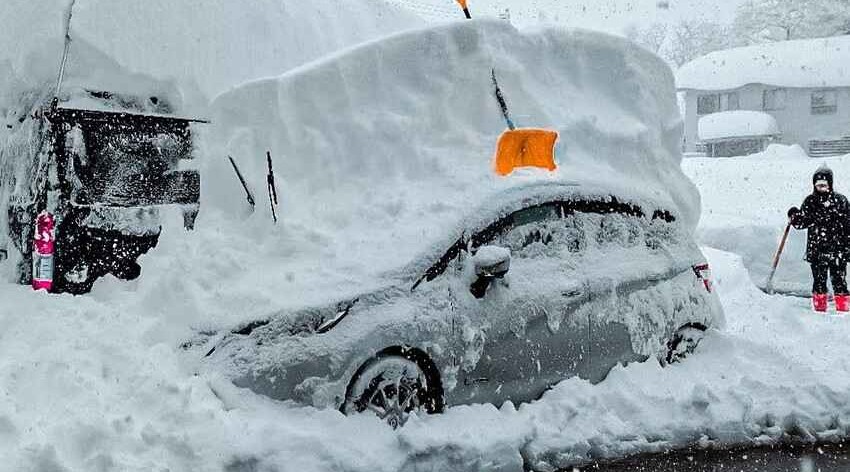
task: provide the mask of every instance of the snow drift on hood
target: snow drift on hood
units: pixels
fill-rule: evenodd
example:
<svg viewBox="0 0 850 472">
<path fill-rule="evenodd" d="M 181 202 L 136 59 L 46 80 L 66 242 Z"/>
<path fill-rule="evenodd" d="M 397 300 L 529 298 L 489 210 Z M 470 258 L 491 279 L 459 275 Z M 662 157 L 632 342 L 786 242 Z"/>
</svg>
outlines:
<svg viewBox="0 0 850 472">
<path fill-rule="evenodd" d="M 212 137 L 205 165 L 202 204 L 207 211 L 216 208 L 235 215 L 245 210 L 245 195 L 225 156 L 233 155 L 260 198 L 253 231 L 277 249 L 288 248 L 285 260 L 267 263 L 299 268 L 298 258 L 304 256 L 311 266 L 344 268 L 347 274 L 373 273 L 407 262 L 484 208 L 495 208 L 494 195 L 536 193 L 530 186 L 582 183 L 577 192 L 649 200 L 674 212 L 692 229 L 699 217 L 698 193 L 680 169 L 681 126 L 671 72 L 660 59 L 621 39 L 590 31 L 554 29 L 522 34 L 504 21 L 472 21 L 406 33 L 361 46 L 283 75 L 250 83 L 217 97 L 212 106 Z M 561 133 L 557 148 L 558 172 L 523 172 L 504 178 L 494 176 L 491 160 L 497 138 L 506 127 L 493 94 L 490 72 L 494 66 L 515 121 L 521 126 L 552 127 Z M 267 149 L 272 153 L 282 197 L 280 232 L 272 232 L 265 183 Z"/>
</svg>

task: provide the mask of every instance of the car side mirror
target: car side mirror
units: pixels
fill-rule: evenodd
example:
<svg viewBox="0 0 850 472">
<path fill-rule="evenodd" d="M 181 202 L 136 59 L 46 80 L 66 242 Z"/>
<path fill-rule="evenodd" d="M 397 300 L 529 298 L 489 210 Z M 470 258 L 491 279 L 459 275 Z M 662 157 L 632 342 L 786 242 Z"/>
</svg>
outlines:
<svg viewBox="0 0 850 472">
<path fill-rule="evenodd" d="M 510 267 L 511 255 L 510 250 L 502 247 L 494 246 L 481 246 L 472 258 L 476 279 L 470 286 L 470 291 L 476 299 L 482 299 L 486 293 L 487 289 L 495 279 L 503 278 L 508 272 Z"/>
</svg>

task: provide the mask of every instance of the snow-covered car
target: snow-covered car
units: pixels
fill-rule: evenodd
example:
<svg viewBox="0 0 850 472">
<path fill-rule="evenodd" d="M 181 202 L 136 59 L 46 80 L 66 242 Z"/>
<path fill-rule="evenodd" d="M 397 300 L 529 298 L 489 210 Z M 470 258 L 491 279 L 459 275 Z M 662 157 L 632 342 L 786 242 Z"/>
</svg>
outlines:
<svg viewBox="0 0 850 472">
<path fill-rule="evenodd" d="M 614 365 L 655 357 L 670 363 L 694 348 L 705 330 L 716 325 L 721 317 L 702 255 L 673 213 L 662 207 L 643 206 L 622 197 L 586 195 L 581 185 L 530 185 L 501 196 L 499 205 L 473 209 L 466 220 L 478 222 L 456 229 L 462 236 L 439 253 L 429 254 L 394 276 L 385 287 L 356 297 L 294 313 L 281 313 L 240 326 L 214 342 L 205 357 L 234 375 L 235 384 L 278 399 L 341 408 L 345 413 L 373 410 L 394 425 L 404 421 L 410 411 L 440 412 L 447 406 L 464 403 L 533 401 L 556 382 L 575 376 L 599 383 Z"/>
<path fill-rule="evenodd" d="M 670 70 L 658 58 L 623 40 L 592 32 L 563 30 L 521 33 L 503 22 L 483 21 L 447 25 L 403 34 L 369 43 L 278 77 L 250 82 L 216 98 L 211 111 L 215 129 L 210 148 L 239 159 L 248 182 L 262 181 L 270 149 L 281 189 L 278 226 L 264 205 L 246 220 L 243 189 L 224 161 L 206 170 L 207 207 L 233 214 L 223 241 L 252 249 L 238 252 L 222 245 L 204 272 L 215 275 L 204 323 L 186 346 L 199 371 L 231 379 L 235 384 L 279 400 L 352 412 L 372 411 L 397 426 L 413 411 L 437 412 L 457 403 L 532 401 L 557 382 L 574 376 L 599 383 L 616 364 L 656 358 L 671 363 L 693 349 L 705 331 L 723 326 L 722 308 L 711 288 L 704 256 L 694 241 L 700 195 L 681 171 L 681 124 Z M 504 176 L 495 173 L 492 150 L 505 126 L 494 91 L 493 68 L 516 121 L 556 130 L 560 136 L 556 169 L 523 168 Z"/>
<path fill-rule="evenodd" d="M 55 254 L 52 271 L 52 291 L 80 294 L 89 291 L 96 280 L 109 273 L 123 279 L 135 279 L 141 272 L 136 258 L 156 246 L 160 232 L 158 205 L 183 204 L 186 227 L 191 227 L 198 209 L 200 177 L 197 171 L 179 169 L 180 162 L 194 157 L 191 124 L 198 120 L 175 117 L 173 104 L 168 97 L 151 93 L 113 92 L 77 84 L 67 86 L 61 98 L 52 99 L 53 88 L 21 89 L 7 112 L 7 138 L 0 149 L 0 260 L 15 261 L 16 279 L 27 284 L 33 278 L 32 251 L 37 215 L 47 210 L 56 221 Z"/>
</svg>

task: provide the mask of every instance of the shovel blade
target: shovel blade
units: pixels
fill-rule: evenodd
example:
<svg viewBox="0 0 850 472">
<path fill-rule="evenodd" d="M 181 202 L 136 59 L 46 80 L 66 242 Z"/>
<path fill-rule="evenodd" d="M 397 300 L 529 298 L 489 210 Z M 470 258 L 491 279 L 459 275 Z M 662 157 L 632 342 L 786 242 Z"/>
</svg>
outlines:
<svg viewBox="0 0 850 472">
<path fill-rule="evenodd" d="M 499 137 L 495 157 L 495 170 L 498 175 L 506 176 L 512 173 L 517 167 L 536 167 L 554 171 L 557 167 L 555 162 L 554 147 L 559 134 L 551 130 L 530 128 L 507 130 Z"/>
</svg>

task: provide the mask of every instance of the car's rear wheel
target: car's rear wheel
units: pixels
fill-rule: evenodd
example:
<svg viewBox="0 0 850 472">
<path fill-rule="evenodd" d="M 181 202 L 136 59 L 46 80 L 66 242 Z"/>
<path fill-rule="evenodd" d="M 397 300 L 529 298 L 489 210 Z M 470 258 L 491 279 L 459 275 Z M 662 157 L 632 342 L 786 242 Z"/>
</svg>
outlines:
<svg viewBox="0 0 850 472">
<path fill-rule="evenodd" d="M 349 385 L 342 411 L 347 414 L 371 412 L 395 429 L 405 424 L 412 413 L 436 413 L 442 411 L 442 401 L 440 388 L 420 364 L 407 356 L 395 354 L 380 354 L 363 365 L 357 372 Z"/>
<path fill-rule="evenodd" d="M 671 364 L 681 362 L 695 351 L 705 334 L 706 328 L 700 325 L 686 325 L 676 331 L 672 337 L 668 340 L 666 347 L 666 352 L 662 360 L 662 364 Z"/>
</svg>

